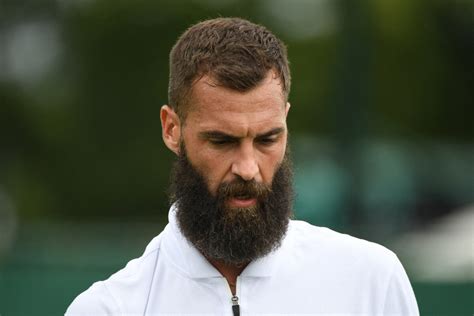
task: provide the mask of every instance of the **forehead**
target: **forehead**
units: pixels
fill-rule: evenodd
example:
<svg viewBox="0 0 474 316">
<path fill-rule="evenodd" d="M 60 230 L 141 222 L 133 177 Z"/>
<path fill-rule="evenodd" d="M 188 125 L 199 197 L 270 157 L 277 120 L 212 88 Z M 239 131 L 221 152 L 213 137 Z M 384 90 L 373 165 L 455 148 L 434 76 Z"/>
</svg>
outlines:
<svg viewBox="0 0 474 316">
<path fill-rule="evenodd" d="M 216 129 L 239 133 L 244 132 L 249 133 L 267 128 L 281 127 L 285 125 L 286 117 L 285 107 L 286 103 L 280 80 L 273 72 L 269 73 L 262 83 L 249 91 L 242 92 L 220 86 L 209 76 L 204 76 L 193 85 L 188 112 L 185 125 L 190 125 L 202 129 Z"/>
</svg>

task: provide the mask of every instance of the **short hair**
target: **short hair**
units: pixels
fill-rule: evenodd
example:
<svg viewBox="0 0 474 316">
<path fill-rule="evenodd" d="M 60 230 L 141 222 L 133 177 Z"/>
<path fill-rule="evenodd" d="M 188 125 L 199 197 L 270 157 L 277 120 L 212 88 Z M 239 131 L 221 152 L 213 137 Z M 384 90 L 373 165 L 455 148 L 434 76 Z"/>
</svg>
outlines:
<svg viewBox="0 0 474 316">
<path fill-rule="evenodd" d="M 185 118 L 187 109 L 187 102 L 192 90 L 193 83 L 204 76 L 209 75 L 221 86 L 243 92 L 248 91 L 257 86 L 267 75 L 269 70 L 274 70 L 281 82 L 283 95 L 287 101 L 289 93 L 291 81 L 287 51 L 284 43 L 280 40 L 265 27 L 240 18 L 216 18 L 198 23 L 192 26 L 182 34 L 170 52 L 170 69 L 168 93 L 168 100 L 169 104 L 181 118 Z"/>
</svg>

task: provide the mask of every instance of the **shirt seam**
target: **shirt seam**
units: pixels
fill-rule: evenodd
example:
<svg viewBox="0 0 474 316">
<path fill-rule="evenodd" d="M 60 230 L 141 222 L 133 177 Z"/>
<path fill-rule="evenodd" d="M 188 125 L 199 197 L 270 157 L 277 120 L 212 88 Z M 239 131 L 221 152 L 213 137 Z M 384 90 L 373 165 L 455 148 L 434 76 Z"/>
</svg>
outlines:
<svg viewBox="0 0 474 316">
<path fill-rule="evenodd" d="M 159 247 L 156 249 L 154 249 L 153 253 L 155 253 L 155 257 L 153 271 L 149 286 L 148 293 L 144 309 L 144 311 L 143 315 L 146 315 L 148 310 L 148 307 L 150 300 L 151 293 L 153 289 L 153 287 L 155 283 L 155 278 L 158 262 L 160 252 L 160 248 Z"/>
</svg>

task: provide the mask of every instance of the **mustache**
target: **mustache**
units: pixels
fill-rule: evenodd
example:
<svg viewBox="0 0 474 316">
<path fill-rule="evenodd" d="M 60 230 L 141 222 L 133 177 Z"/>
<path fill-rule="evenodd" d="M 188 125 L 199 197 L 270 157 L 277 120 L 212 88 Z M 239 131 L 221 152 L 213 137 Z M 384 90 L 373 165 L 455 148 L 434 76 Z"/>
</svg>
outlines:
<svg viewBox="0 0 474 316">
<path fill-rule="evenodd" d="M 236 179 L 230 182 L 223 183 L 218 187 L 217 196 L 219 200 L 225 200 L 231 198 L 256 198 L 260 200 L 265 198 L 271 194 L 272 190 L 271 186 L 263 183 L 259 183 L 254 180 L 247 181 L 240 179 Z"/>
</svg>

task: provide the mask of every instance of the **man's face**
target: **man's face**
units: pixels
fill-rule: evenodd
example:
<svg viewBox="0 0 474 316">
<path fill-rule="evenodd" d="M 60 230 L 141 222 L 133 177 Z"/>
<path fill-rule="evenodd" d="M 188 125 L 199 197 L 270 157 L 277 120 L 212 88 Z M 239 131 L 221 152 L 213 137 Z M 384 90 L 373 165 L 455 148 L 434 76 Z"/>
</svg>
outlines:
<svg viewBox="0 0 474 316">
<path fill-rule="evenodd" d="M 189 109 L 185 122 L 181 125 L 181 139 L 184 143 L 187 150 L 187 156 L 192 165 L 205 177 L 210 192 L 216 195 L 217 188 L 222 184 L 238 179 L 270 185 L 276 170 L 283 160 L 287 141 L 287 134 L 286 117 L 289 107 L 283 95 L 279 79 L 270 71 L 268 75 L 260 85 L 248 92 L 243 93 L 216 85 L 212 78 L 205 76 L 196 82 L 193 87 Z M 230 199 L 226 202 L 228 207 L 250 207 L 256 204 L 257 200 L 244 197 Z"/>
<path fill-rule="evenodd" d="M 245 93 L 241 93 L 217 86 L 206 76 L 194 85 L 190 108 L 185 123 L 181 124 L 175 113 L 165 106 L 162 110 L 163 134 L 165 142 L 179 157 L 174 166 L 171 187 L 173 198 L 178 207 L 177 215 L 178 223 L 183 234 L 208 258 L 235 265 L 243 264 L 263 256 L 279 246 L 287 228 L 291 210 L 293 194 L 292 187 L 291 165 L 286 148 L 287 140 L 286 117 L 289 107 L 284 100 L 279 83 L 270 72 L 264 82 L 253 90 Z"/>
</svg>

